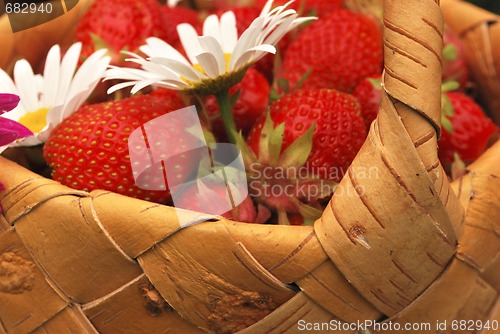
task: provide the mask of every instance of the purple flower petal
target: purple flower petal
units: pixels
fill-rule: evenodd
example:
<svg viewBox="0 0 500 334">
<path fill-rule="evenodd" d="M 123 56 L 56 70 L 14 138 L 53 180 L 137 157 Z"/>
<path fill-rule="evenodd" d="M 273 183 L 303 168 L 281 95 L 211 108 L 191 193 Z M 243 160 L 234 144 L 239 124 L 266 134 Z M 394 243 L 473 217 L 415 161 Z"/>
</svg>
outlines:
<svg viewBox="0 0 500 334">
<path fill-rule="evenodd" d="M 15 108 L 18 104 L 20 100 L 19 96 L 12 94 L 4 93 L 0 93 L 0 114 L 5 113 L 3 112 L 9 111 Z"/>
<path fill-rule="evenodd" d="M 20 138 L 25 138 L 34 134 L 27 128 L 21 124 L 15 121 L 2 117 L 0 117 L 0 146 L 8 145 L 9 144 Z"/>
</svg>

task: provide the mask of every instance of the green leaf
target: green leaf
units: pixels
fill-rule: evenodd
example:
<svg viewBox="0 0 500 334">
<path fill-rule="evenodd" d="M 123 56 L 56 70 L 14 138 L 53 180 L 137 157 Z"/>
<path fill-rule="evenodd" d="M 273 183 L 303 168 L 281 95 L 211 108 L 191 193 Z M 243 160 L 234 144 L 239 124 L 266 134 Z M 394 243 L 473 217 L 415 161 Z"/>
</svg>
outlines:
<svg viewBox="0 0 500 334">
<path fill-rule="evenodd" d="M 281 225 L 290 225 L 290 222 L 288 218 L 287 212 L 283 209 L 278 209 L 278 224 Z"/>
<path fill-rule="evenodd" d="M 291 167 L 292 168 L 297 168 L 303 166 L 307 160 L 311 152 L 312 148 L 312 138 L 316 123 L 314 123 L 307 131 L 307 132 L 297 138 L 283 153 L 280 157 L 278 163 L 279 166 L 285 168 Z"/>
<path fill-rule="evenodd" d="M 241 91 L 242 90 L 237 90 L 234 94 L 230 95 L 230 103 L 231 109 L 233 109 L 239 98 Z"/>
<path fill-rule="evenodd" d="M 339 183 L 335 181 L 326 180 L 322 180 L 318 183 L 320 183 L 320 191 L 318 197 L 318 199 L 323 199 L 332 196 L 339 184 Z"/>
<path fill-rule="evenodd" d="M 278 86 L 282 92 L 286 94 L 287 93 L 289 92 L 289 81 L 287 79 L 283 78 L 278 78 L 277 81 Z"/>
<path fill-rule="evenodd" d="M 252 165 L 253 163 L 257 162 L 257 158 L 255 154 L 250 148 L 243 137 L 241 131 L 238 133 L 234 132 L 233 134 L 236 142 L 235 144 L 240 150 L 242 154 L 244 162 L 247 167 Z"/>
<path fill-rule="evenodd" d="M 367 80 L 370 82 L 375 89 L 380 90 L 382 89 L 381 80 L 380 78 L 368 78 Z"/>
<path fill-rule="evenodd" d="M 453 133 L 453 126 L 451 122 L 447 117 L 443 115 L 441 118 L 441 123 L 443 128 L 449 133 Z"/>
<path fill-rule="evenodd" d="M 281 78 L 282 76 L 282 64 L 283 60 L 282 53 L 279 47 L 279 45 L 276 45 L 276 53 L 273 58 L 273 77 L 276 78 Z"/>
<path fill-rule="evenodd" d="M 270 159 L 269 144 L 270 136 L 274 129 L 274 125 L 270 115 L 269 110 L 266 114 L 265 122 L 260 135 L 259 142 L 259 158 L 262 163 L 269 163 Z"/>
<path fill-rule="evenodd" d="M 302 76 L 293 88 L 293 90 L 295 90 L 301 88 L 302 86 L 311 74 L 313 70 L 313 67 L 309 67 L 308 69 Z"/>
<path fill-rule="evenodd" d="M 90 33 L 91 38 L 94 45 L 94 49 L 97 50 L 102 49 L 106 49 L 110 50 L 109 45 L 106 41 L 96 34 L 92 33 Z"/>
<path fill-rule="evenodd" d="M 454 155 L 454 160 L 452 164 L 451 165 L 451 172 L 452 180 L 456 180 L 466 174 L 466 166 L 463 160 L 462 160 L 457 152 L 455 152 Z"/>
<path fill-rule="evenodd" d="M 281 96 L 273 87 L 270 92 L 269 100 L 269 104 L 271 104 L 279 99 L 280 99 Z"/>
<path fill-rule="evenodd" d="M 207 146 L 216 146 L 217 142 L 216 138 L 215 137 L 212 132 L 205 129 L 203 129 L 203 133 Z"/>
<path fill-rule="evenodd" d="M 443 57 L 445 60 L 452 61 L 456 60 L 458 57 L 458 51 L 455 45 L 451 43 L 446 45 L 445 45 L 443 49 Z"/>
<path fill-rule="evenodd" d="M 273 167 L 278 161 L 278 159 L 281 151 L 284 134 L 285 127 L 285 123 L 284 122 L 280 124 L 271 132 L 271 134 L 269 140 L 269 149 L 270 163 Z"/>
<path fill-rule="evenodd" d="M 212 163 L 211 157 L 207 155 L 200 160 L 198 162 L 197 175 L 197 179 L 200 179 L 204 177 L 213 173 L 214 171 L 214 167 Z"/>
<path fill-rule="evenodd" d="M 446 93 L 442 93 L 444 94 L 441 94 L 441 126 L 449 133 L 453 133 L 453 125 L 451 122 L 450 118 L 451 116 L 452 118 L 455 113 L 453 109 L 453 105 L 450 100 L 450 99 Z"/>
<path fill-rule="evenodd" d="M 453 91 L 457 90 L 460 86 L 460 84 L 456 81 L 452 80 L 448 80 L 448 81 L 443 82 L 441 86 L 441 91 L 444 93 Z"/>
<path fill-rule="evenodd" d="M 442 114 L 449 117 L 453 117 L 454 115 L 454 109 L 452 104 L 449 98 L 446 94 L 442 94 L 441 100 L 442 108 Z"/>
<path fill-rule="evenodd" d="M 312 220 L 314 221 L 320 218 L 322 214 L 322 211 L 314 207 L 304 203 L 299 203 L 299 213 L 304 217 L 304 221 L 308 220 Z"/>
</svg>

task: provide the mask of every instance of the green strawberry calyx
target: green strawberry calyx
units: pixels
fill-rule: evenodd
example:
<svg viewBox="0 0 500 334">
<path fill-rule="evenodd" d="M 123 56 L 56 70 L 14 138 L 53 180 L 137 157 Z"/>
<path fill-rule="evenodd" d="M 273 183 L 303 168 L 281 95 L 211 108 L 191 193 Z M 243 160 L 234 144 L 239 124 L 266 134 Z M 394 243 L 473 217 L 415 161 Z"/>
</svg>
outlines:
<svg viewBox="0 0 500 334">
<path fill-rule="evenodd" d="M 443 82 L 441 90 L 442 90 L 441 101 L 441 108 L 442 112 L 441 117 L 441 123 L 443 128 L 449 133 L 453 133 L 453 127 L 452 123 L 450 119 L 454 116 L 454 109 L 452 104 L 449 98 L 446 93 L 453 91 L 459 88 L 459 83 L 455 81 L 451 80 Z"/>
<path fill-rule="evenodd" d="M 454 44 L 450 43 L 445 45 L 442 52 L 443 56 L 444 59 L 448 61 L 453 61 L 457 59 L 458 57 L 458 52 L 457 48 Z"/>
<path fill-rule="evenodd" d="M 285 129 L 285 123 L 274 125 L 269 113 L 267 112 L 265 122 L 260 133 L 258 155 L 254 153 L 245 141 L 241 133 L 235 134 L 236 144 L 241 150 L 247 171 L 247 178 L 249 182 L 249 192 L 257 201 L 278 212 L 278 224 L 289 224 L 286 214 L 279 212 L 296 213 L 302 215 L 305 224 L 311 224 L 322 215 L 322 203 L 332 195 L 338 182 L 323 179 L 307 170 L 307 160 L 312 150 L 313 142 L 313 133 L 316 125 L 314 124 L 304 133 L 293 141 L 287 148 L 283 150 L 283 141 Z"/>
</svg>

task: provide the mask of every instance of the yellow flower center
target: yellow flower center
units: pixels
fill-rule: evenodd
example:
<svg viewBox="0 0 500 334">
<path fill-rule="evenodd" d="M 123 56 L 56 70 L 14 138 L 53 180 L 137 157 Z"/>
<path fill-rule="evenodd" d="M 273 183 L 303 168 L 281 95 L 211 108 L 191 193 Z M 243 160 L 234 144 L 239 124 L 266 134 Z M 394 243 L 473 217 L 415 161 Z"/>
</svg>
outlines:
<svg viewBox="0 0 500 334">
<path fill-rule="evenodd" d="M 18 122 L 26 127 L 34 133 L 40 132 L 47 124 L 46 119 L 49 109 L 50 108 L 41 108 L 36 111 L 28 113 L 24 115 L 20 118 Z"/>
</svg>

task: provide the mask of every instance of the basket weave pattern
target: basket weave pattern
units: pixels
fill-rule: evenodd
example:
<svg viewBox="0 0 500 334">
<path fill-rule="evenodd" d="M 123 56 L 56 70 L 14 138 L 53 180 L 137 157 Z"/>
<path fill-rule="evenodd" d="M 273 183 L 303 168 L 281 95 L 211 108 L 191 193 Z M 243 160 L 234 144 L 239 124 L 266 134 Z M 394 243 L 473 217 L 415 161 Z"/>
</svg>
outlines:
<svg viewBox="0 0 500 334">
<path fill-rule="evenodd" d="M 498 296 L 500 289 L 500 205 L 500 144 L 496 146 L 470 167 L 467 175 L 450 185 L 437 157 L 437 142 L 440 126 L 441 53 L 443 21 L 438 0 L 385 0 L 385 65 L 383 101 L 378 118 L 372 125 L 365 143 L 320 219 L 311 227 L 301 227 L 241 224 L 220 218 L 181 229 L 176 209 L 103 191 L 83 192 L 71 189 L 37 175 L 0 157 L 0 178 L 7 190 L 0 192 L 2 211 L 0 221 L 0 333 L 233 333 L 296 333 L 299 319 L 309 323 L 337 320 L 348 322 L 383 319 L 403 323 L 432 322 L 457 319 L 500 319 Z M 184 212 L 192 222 L 206 221 L 207 216 L 202 213 Z"/>
</svg>

